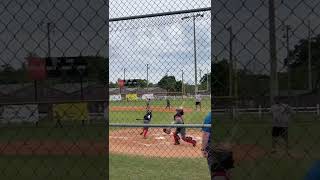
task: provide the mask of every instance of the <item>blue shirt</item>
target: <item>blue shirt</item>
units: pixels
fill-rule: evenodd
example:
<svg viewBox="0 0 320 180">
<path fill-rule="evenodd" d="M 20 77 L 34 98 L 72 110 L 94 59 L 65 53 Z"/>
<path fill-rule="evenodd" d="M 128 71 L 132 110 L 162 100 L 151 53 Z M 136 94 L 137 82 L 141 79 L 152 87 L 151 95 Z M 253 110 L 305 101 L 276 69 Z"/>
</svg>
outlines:
<svg viewBox="0 0 320 180">
<path fill-rule="evenodd" d="M 209 112 L 205 118 L 203 124 L 208 124 L 212 125 L 212 119 L 211 112 Z M 209 127 L 204 127 L 203 126 L 202 131 L 206 132 L 210 134 L 208 143 L 210 143 L 211 137 L 211 128 Z"/>
<path fill-rule="evenodd" d="M 319 160 L 316 162 L 315 163 L 307 173 L 306 178 L 305 176 L 305 180 L 319 180 L 320 178 L 320 160 Z"/>
</svg>

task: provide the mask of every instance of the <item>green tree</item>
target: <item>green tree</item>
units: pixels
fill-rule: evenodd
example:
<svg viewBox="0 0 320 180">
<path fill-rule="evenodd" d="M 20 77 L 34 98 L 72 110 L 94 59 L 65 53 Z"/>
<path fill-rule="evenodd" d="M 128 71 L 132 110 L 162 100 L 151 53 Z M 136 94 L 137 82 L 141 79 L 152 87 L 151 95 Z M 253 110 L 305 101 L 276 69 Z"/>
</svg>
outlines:
<svg viewBox="0 0 320 180">
<path fill-rule="evenodd" d="M 212 82 L 211 80 L 213 91 L 216 93 L 213 95 L 218 96 L 227 96 L 228 94 L 228 86 L 229 68 L 228 61 L 227 59 L 223 59 L 220 61 L 218 61 L 213 64 L 212 71 Z"/>
<path fill-rule="evenodd" d="M 138 87 L 145 88 L 147 87 L 147 80 L 143 79 L 137 79 L 138 83 Z"/>
<path fill-rule="evenodd" d="M 108 59 L 104 57 L 100 56 L 84 56 L 86 57 L 82 57 L 87 61 L 88 65 L 87 67 L 88 69 L 88 77 L 89 81 L 96 82 L 104 84 L 108 82 L 108 78 L 107 80 L 108 74 Z"/>
<path fill-rule="evenodd" d="M 289 60 L 286 59 L 286 64 L 290 67 L 290 71 L 292 78 L 292 85 L 295 89 L 296 88 L 300 86 L 307 87 L 306 83 L 308 82 L 307 77 L 308 79 L 308 40 L 306 39 L 301 39 L 295 46 L 293 50 L 290 51 L 290 55 L 291 55 Z M 320 56 L 320 35 L 318 35 L 312 38 L 311 39 L 311 55 L 312 63 L 313 85 L 313 89 L 315 92 L 315 90 L 319 89 L 320 85 L 320 60 L 319 62 Z"/>
<path fill-rule="evenodd" d="M 109 88 L 118 88 L 118 84 L 117 83 L 109 82 Z"/>
<path fill-rule="evenodd" d="M 166 76 L 168 75 L 164 76 L 158 83 L 158 86 L 161 88 L 168 90 L 166 91 L 172 91 L 170 92 L 176 91 L 176 80 L 174 76 Z"/>
<path fill-rule="evenodd" d="M 211 84 L 211 73 L 207 74 L 204 74 L 204 76 L 202 76 L 200 80 L 200 84 L 199 88 L 203 90 L 209 90 L 211 89 L 207 87 L 207 85 L 208 83 L 210 88 Z"/>
</svg>

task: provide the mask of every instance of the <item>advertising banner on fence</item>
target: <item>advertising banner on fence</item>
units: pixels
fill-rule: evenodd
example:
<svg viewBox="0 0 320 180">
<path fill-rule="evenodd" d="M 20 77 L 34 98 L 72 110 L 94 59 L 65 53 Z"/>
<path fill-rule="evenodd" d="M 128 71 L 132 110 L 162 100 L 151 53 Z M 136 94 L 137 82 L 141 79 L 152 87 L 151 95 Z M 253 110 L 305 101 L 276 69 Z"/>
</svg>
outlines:
<svg viewBox="0 0 320 180">
<path fill-rule="evenodd" d="M 110 101 L 121 101 L 122 98 L 120 94 L 118 95 L 110 95 Z"/>
<path fill-rule="evenodd" d="M 39 116 L 38 105 L 31 104 L 29 105 L 7 105 L 2 107 L 2 122 L 6 123 L 9 122 L 35 122 L 39 121 Z"/>
<path fill-rule="evenodd" d="M 143 100 L 152 99 L 154 99 L 155 98 L 153 94 L 143 94 L 142 97 Z"/>
<path fill-rule="evenodd" d="M 89 115 L 87 105 L 87 103 L 67 103 L 63 104 L 55 104 L 53 105 L 53 109 L 54 119 L 56 120 L 58 119 L 66 121 L 78 121 L 87 120 L 89 119 Z"/>
<path fill-rule="evenodd" d="M 137 94 L 127 94 L 126 97 L 127 101 L 134 101 L 138 100 L 138 98 Z"/>
</svg>

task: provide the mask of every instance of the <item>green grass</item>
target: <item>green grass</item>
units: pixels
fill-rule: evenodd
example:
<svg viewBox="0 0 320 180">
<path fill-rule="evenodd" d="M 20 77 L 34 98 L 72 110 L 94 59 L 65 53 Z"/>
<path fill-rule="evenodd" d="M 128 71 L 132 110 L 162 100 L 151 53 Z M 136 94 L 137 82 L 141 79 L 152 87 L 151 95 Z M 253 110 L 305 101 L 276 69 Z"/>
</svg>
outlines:
<svg viewBox="0 0 320 180">
<path fill-rule="evenodd" d="M 174 108 L 182 105 L 183 103 L 183 107 L 194 108 L 195 108 L 195 100 L 193 99 L 176 99 L 174 100 L 170 100 L 171 106 Z M 138 101 L 114 101 L 110 102 L 110 106 L 130 106 L 128 107 L 135 106 L 146 106 L 146 101 L 140 100 L 136 100 Z M 166 105 L 166 100 L 152 100 L 150 104 L 152 106 L 158 106 L 165 107 Z M 211 101 L 209 98 L 205 98 L 202 100 L 202 104 L 203 108 L 210 107 L 211 105 Z"/>
<path fill-rule="evenodd" d="M 152 180 L 150 179 L 159 180 L 187 180 L 200 180 L 209 179 L 209 172 L 208 167 L 206 163 L 206 159 L 202 158 L 192 159 L 165 158 L 145 158 L 137 156 L 131 156 L 117 155 L 111 154 L 109 161 L 109 170 L 110 174 L 109 179 L 112 180 Z"/>
<path fill-rule="evenodd" d="M 140 118 L 144 118 L 143 117 L 145 113 L 146 112 L 121 111 L 123 112 L 110 112 L 109 115 L 110 123 L 142 123 L 142 121 L 138 121 L 134 119 Z M 173 117 L 174 113 L 162 112 L 153 112 L 152 124 L 169 124 L 173 121 Z M 199 124 L 203 123 L 203 120 L 207 113 L 208 112 L 193 112 L 189 113 L 185 113 L 184 119 L 185 123 L 190 124 Z"/>
<path fill-rule="evenodd" d="M 310 167 L 313 161 L 309 159 L 303 160 L 296 160 L 285 158 L 280 159 L 278 158 L 272 158 L 266 157 L 268 158 L 262 158 L 256 161 L 243 161 L 238 164 L 232 171 L 233 176 L 232 180 L 271 180 L 269 179 L 278 180 L 302 180 L 306 174 L 307 171 Z"/>
<path fill-rule="evenodd" d="M 86 180 L 90 179 L 99 180 L 105 180 L 107 176 L 107 156 L 102 157 L 100 156 L 85 157 L 83 156 L 0 156 L 1 179 L 8 180 L 24 180 L 28 179 L 33 180 Z"/>
<path fill-rule="evenodd" d="M 149 158 L 134 156 L 117 155 L 111 154 L 109 164 L 110 180 L 147 180 L 151 179 L 158 180 L 166 179 L 183 180 L 187 179 L 196 180 L 209 179 L 209 171 L 205 159 L 201 158 L 193 159 L 183 159 L 173 158 L 169 159 L 165 158 Z M 299 180 L 303 179 L 308 169 L 314 161 L 310 159 L 298 160 L 283 158 L 274 158 L 270 157 L 266 158 L 263 157 L 255 161 L 242 161 L 236 165 L 236 167 L 232 170 L 233 180 L 268 180 L 273 179 L 278 180 L 282 179 Z"/>
<path fill-rule="evenodd" d="M 143 118 L 145 111 L 110 111 L 109 114 L 109 119 L 110 123 L 143 123 L 139 121 L 134 120 L 138 118 Z M 190 124 L 197 124 L 202 123 L 204 118 L 211 108 L 210 103 L 210 99 L 204 99 L 202 103 L 202 109 L 208 112 L 185 112 L 185 123 Z M 154 111 L 152 121 L 153 124 L 168 124 L 172 122 L 173 118 L 174 112 L 158 112 Z M 188 99 L 184 100 L 178 99 L 176 100 L 171 100 L 171 104 L 172 108 L 178 107 L 184 102 L 183 107 L 188 108 L 195 108 L 194 101 L 193 99 Z M 136 107 L 141 106 L 146 107 L 146 101 L 134 101 L 128 102 L 122 101 L 120 102 L 111 102 L 110 106 L 123 106 Z M 151 102 L 151 105 L 153 106 L 166 107 L 166 100 L 156 100 Z"/>
</svg>

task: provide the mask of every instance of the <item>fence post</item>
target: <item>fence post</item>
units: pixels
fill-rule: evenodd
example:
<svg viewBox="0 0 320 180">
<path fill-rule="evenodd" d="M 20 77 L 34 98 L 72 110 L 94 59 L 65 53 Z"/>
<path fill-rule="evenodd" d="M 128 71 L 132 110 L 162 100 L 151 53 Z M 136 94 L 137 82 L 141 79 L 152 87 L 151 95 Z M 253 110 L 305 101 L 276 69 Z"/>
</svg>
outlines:
<svg viewBox="0 0 320 180">
<path fill-rule="evenodd" d="M 318 108 L 320 108 L 318 103 L 317 106 L 317 114 L 319 117 L 320 113 L 320 109 Z"/>
</svg>

